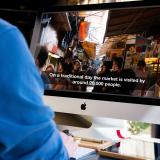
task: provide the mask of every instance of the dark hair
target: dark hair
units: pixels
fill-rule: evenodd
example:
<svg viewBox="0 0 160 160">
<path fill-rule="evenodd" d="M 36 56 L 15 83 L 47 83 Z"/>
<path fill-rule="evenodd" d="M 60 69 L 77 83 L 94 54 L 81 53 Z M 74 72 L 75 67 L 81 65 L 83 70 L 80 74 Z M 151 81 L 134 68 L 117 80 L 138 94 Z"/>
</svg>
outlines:
<svg viewBox="0 0 160 160">
<path fill-rule="evenodd" d="M 106 70 L 110 70 L 112 67 L 112 62 L 110 61 L 104 61 L 102 65 L 103 66 L 104 66 L 108 69 Z"/>
<path fill-rule="evenodd" d="M 88 65 L 84 64 L 82 67 L 82 70 L 87 70 L 88 69 Z"/>
<path fill-rule="evenodd" d="M 137 66 L 141 66 L 144 67 L 146 66 L 146 64 L 144 60 L 139 60 Z"/>
<path fill-rule="evenodd" d="M 60 64 L 62 67 L 64 71 L 65 69 L 65 65 L 64 61 L 59 59 L 57 62 L 58 66 Z"/>
<path fill-rule="evenodd" d="M 124 80 L 125 78 L 130 79 L 136 79 L 136 75 L 134 71 L 131 69 L 123 69 L 120 76 L 122 79 L 121 86 L 120 90 L 122 91 L 119 93 L 123 94 L 127 94 L 127 95 L 131 94 L 134 90 L 136 85 L 136 82 L 125 82 Z"/>
<path fill-rule="evenodd" d="M 120 57 L 114 57 L 113 60 L 117 65 L 119 69 L 120 68 L 122 67 L 123 59 Z"/>
<path fill-rule="evenodd" d="M 81 61 L 77 59 L 73 61 L 73 65 L 75 65 L 77 63 L 81 64 Z"/>
<path fill-rule="evenodd" d="M 46 47 L 42 46 L 41 48 L 40 46 L 40 49 L 36 59 L 38 60 L 38 67 L 42 68 L 45 64 L 46 61 L 48 57 L 48 52 Z"/>
</svg>

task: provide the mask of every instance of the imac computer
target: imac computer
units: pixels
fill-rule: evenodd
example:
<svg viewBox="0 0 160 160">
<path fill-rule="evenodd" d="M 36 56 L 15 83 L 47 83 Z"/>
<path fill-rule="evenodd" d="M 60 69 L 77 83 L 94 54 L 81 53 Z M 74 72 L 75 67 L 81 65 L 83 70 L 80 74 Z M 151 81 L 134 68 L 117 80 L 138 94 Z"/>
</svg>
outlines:
<svg viewBox="0 0 160 160">
<path fill-rule="evenodd" d="M 49 7 L 44 9 L 42 15 L 36 21 L 31 45 L 31 49 L 36 59 L 40 51 L 39 46 L 46 46 L 49 53 L 46 62 L 41 71 L 47 80 L 44 81 L 45 89 L 44 101 L 48 105 L 52 107 L 55 112 L 59 112 L 102 117 L 130 120 L 136 120 L 156 124 L 160 123 L 160 52 L 160 5 L 138 1 L 136 2 L 114 3 L 77 6 Z"/>
</svg>

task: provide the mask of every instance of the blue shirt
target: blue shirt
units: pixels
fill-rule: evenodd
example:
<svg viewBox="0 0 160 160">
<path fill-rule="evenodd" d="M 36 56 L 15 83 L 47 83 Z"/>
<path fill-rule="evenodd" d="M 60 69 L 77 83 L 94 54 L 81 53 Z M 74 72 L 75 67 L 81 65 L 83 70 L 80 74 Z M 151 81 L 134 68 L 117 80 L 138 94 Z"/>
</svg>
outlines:
<svg viewBox="0 0 160 160">
<path fill-rule="evenodd" d="M 14 26 L 1 19 L 0 20 L 0 85 L 0 160 L 64 160 L 68 160 L 68 154 L 63 144 L 58 130 L 53 120 L 54 114 L 51 109 L 44 104 L 42 98 L 44 89 L 43 88 L 43 83 L 40 76 L 26 42 L 20 31 Z"/>
</svg>

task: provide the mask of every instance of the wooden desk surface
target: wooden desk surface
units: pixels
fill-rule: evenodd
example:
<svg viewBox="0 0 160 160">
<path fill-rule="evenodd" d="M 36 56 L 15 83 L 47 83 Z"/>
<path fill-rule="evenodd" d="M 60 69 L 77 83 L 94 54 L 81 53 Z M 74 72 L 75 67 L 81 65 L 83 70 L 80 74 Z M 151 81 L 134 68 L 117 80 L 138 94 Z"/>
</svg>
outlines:
<svg viewBox="0 0 160 160">
<path fill-rule="evenodd" d="M 93 154 L 87 156 L 80 159 L 77 160 L 115 160 L 112 158 L 101 157 L 97 154 L 93 153 Z"/>
<path fill-rule="evenodd" d="M 115 160 L 114 158 L 102 157 L 102 156 L 100 156 L 98 154 L 92 154 L 85 157 L 77 160 Z M 117 159 L 116 160 L 117 160 Z"/>
</svg>

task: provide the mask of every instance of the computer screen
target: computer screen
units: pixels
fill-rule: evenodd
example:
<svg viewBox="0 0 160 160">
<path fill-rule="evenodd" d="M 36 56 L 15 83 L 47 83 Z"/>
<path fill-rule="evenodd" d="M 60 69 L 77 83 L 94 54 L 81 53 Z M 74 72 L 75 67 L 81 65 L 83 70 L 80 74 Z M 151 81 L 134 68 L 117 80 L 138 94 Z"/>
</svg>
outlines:
<svg viewBox="0 0 160 160">
<path fill-rule="evenodd" d="M 153 6 L 126 6 L 118 8 L 107 7 L 97 8 L 95 4 L 95 9 L 91 8 L 71 9 L 43 12 L 40 23 L 41 27 L 38 45 L 47 47 L 48 52 L 48 56 L 43 67 L 41 69 L 41 74 L 44 81 L 45 91 L 45 95 L 67 98 L 71 98 L 72 103 L 76 105 L 76 100 L 81 99 L 81 109 L 85 108 L 86 100 L 93 100 L 92 103 L 97 102 L 97 107 L 93 109 L 97 112 L 100 107 L 101 103 L 98 102 L 103 102 L 104 109 L 107 109 L 109 102 L 117 105 L 115 109 L 126 109 L 124 108 L 118 108 L 119 105 L 134 108 L 136 111 L 136 107 L 140 105 L 139 109 L 150 106 L 159 107 L 160 98 L 160 76 L 159 78 L 160 70 L 159 62 L 160 58 L 160 6 L 157 5 Z M 35 58 L 37 59 L 41 49 L 36 49 Z"/>
</svg>

